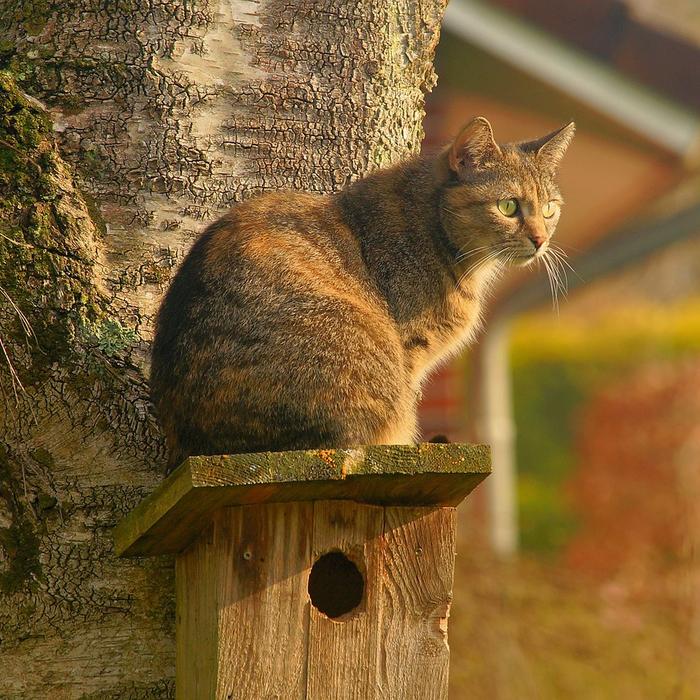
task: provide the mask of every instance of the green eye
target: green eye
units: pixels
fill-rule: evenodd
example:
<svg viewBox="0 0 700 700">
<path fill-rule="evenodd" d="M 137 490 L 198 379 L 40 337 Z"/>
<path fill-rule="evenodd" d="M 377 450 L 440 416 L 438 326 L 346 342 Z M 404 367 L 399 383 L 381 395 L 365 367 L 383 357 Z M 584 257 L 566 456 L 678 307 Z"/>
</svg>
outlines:
<svg viewBox="0 0 700 700">
<path fill-rule="evenodd" d="M 498 200 L 497 205 L 500 212 L 504 215 L 508 217 L 512 217 L 517 213 L 518 209 L 518 203 L 516 199 L 512 198 Z"/>
<path fill-rule="evenodd" d="M 554 216 L 558 209 L 558 205 L 555 201 L 551 201 L 547 203 L 542 207 L 542 213 L 544 217 L 548 219 Z"/>
</svg>

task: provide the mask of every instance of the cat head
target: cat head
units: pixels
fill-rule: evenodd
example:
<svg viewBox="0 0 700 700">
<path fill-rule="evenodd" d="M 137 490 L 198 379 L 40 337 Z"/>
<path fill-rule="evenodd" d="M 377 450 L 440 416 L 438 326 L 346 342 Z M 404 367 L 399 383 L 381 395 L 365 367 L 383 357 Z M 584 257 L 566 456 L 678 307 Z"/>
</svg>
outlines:
<svg viewBox="0 0 700 700">
<path fill-rule="evenodd" d="M 546 253 L 558 222 L 563 201 L 555 182 L 556 170 L 574 134 L 575 126 L 572 122 L 549 134 L 533 141 L 499 145 L 495 142 L 491 126 L 484 117 L 477 117 L 464 127 L 442 155 L 442 164 L 447 176 L 447 183 L 442 192 L 440 207 L 443 226 L 467 263 L 490 259 L 526 265 Z"/>
</svg>

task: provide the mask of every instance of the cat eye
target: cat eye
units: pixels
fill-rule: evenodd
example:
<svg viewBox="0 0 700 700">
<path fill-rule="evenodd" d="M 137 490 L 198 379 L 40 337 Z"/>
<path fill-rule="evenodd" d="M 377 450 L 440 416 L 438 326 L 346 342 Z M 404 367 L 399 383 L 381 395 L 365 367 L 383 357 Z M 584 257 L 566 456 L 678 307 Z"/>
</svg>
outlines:
<svg viewBox="0 0 700 700">
<path fill-rule="evenodd" d="M 514 198 L 508 198 L 506 199 L 502 199 L 497 201 L 497 206 L 499 210 L 504 216 L 511 217 L 517 213 L 518 209 L 518 201 Z"/>
<path fill-rule="evenodd" d="M 551 201 L 547 203 L 542 207 L 542 213 L 544 217 L 548 219 L 554 216 L 558 209 L 558 205 L 555 201 Z"/>
</svg>

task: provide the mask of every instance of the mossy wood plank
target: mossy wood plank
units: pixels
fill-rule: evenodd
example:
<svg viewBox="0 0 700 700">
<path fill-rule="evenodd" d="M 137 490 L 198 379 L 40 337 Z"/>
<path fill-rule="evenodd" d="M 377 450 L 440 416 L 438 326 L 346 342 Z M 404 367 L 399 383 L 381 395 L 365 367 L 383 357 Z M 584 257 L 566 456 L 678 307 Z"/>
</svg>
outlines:
<svg viewBox="0 0 700 700">
<path fill-rule="evenodd" d="M 207 522 L 207 516 L 223 506 L 245 505 L 273 502 L 319 500 L 349 500 L 378 505 L 455 505 L 462 501 L 490 472 L 490 449 L 485 445 L 427 444 L 415 446 L 369 446 L 355 449 L 298 451 L 220 456 L 190 457 L 114 529 L 115 548 L 118 555 L 133 556 L 180 552 L 189 544 Z"/>
</svg>

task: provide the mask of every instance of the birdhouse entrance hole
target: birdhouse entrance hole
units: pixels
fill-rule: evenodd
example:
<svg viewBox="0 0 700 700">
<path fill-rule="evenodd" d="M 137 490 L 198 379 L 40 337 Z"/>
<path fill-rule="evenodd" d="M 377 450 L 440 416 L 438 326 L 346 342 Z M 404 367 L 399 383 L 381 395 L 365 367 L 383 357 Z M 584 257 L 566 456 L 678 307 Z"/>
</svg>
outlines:
<svg viewBox="0 0 700 700">
<path fill-rule="evenodd" d="M 309 576 L 308 590 L 311 602 L 318 610 L 333 619 L 338 618 L 354 610 L 361 602 L 364 591 L 364 579 L 358 567 L 340 551 L 332 551 L 323 555 L 314 563 Z"/>
<path fill-rule="evenodd" d="M 351 698 L 394 700 L 448 700 L 448 654 L 444 613 L 451 599 L 455 551 L 456 505 L 490 473 L 489 448 L 477 444 L 369 445 L 347 450 L 317 450 L 190 457 L 119 524 L 114 533 L 116 552 L 121 556 L 176 555 L 176 699 L 181 700 L 276 697 L 292 700 Z M 287 663 L 280 663 L 278 651 L 282 642 Z"/>
</svg>

